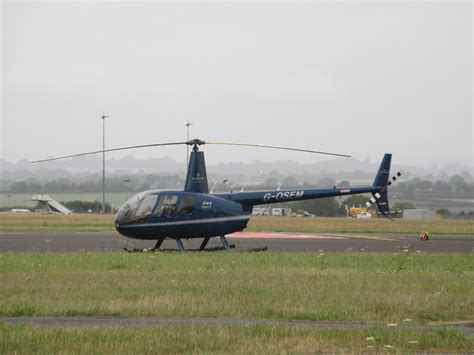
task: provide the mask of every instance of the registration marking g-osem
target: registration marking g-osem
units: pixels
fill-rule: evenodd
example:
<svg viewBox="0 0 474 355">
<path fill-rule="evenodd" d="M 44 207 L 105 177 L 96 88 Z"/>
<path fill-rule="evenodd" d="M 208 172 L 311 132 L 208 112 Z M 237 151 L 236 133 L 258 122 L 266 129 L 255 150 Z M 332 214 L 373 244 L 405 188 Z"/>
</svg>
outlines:
<svg viewBox="0 0 474 355">
<path fill-rule="evenodd" d="M 299 199 L 303 197 L 304 193 L 304 191 L 288 191 L 284 192 L 279 192 L 275 194 L 270 193 L 266 193 L 263 197 L 263 201 L 271 201 L 269 200 L 281 201 Z"/>
</svg>

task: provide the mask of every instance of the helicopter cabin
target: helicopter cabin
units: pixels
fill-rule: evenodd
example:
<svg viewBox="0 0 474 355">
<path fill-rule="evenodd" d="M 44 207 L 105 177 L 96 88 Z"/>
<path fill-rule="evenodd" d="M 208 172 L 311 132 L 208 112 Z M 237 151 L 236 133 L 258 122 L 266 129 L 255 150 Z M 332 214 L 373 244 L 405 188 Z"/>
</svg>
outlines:
<svg viewBox="0 0 474 355">
<path fill-rule="evenodd" d="M 217 236 L 233 232 L 237 229 L 244 229 L 252 214 L 243 211 L 241 204 L 219 198 L 211 195 L 180 191 L 153 190 L 140 193 L 132 197 L 121 207 L 116 216 L 115 223 L 116 229 L 125 236 L 138 239 L 155 239 L 163 237 L 186 238 L 204 237 L 213 234 Z"/>
</svg>

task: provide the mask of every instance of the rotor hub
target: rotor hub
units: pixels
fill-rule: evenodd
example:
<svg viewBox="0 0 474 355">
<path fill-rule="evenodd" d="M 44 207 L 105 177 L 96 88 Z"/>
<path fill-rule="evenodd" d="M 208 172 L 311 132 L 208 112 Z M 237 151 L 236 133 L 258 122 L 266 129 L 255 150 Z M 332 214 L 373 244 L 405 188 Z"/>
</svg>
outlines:
<svg viewBox="0 0 474 355">
<path fill-rule="evenodd" d="M 196 151 L 199 149 L 198 146 L 206 144 L 206 142 L 202 140 L 195 138 L 197 139 L 193 139 L 186 142 L 187 145 L 193 146 L 193 150 Z"/>
</svg>

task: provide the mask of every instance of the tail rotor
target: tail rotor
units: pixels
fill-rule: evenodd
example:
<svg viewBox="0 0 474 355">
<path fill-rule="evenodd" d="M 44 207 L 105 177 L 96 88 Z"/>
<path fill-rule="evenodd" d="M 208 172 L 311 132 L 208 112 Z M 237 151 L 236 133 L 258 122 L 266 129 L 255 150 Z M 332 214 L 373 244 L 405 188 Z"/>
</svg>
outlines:
<svg viewBox="0 0 474 355">
<path fill-rule="evenodd" d="M 372 196 L 369 201 L 366 202 L 366 207 L 369 208 L 374 204 L 378 206 L 379 213 L 389 218 L 388 215 L 390 212 L 388 198 L 388 187 L 395 183 L 396 180 L 402 176 L 403 172 L 399 171 L 388 180 L 386 185 L 379 190 L 378 192 L 372 193 Z"/>
</svg>

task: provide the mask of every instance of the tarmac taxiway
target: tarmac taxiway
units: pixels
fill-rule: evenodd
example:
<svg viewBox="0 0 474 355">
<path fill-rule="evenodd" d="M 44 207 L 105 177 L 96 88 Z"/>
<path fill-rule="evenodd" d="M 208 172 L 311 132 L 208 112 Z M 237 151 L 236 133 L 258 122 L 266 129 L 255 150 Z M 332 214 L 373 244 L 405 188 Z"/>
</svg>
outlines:
<svg viewBox="0 0 474 355">
<path fill-rule="evenodd" d="M 474 235 L 432 235 L 428 241 L 421 241 L 417 234 L 330 234 L 319 235 L 305 234 L 240 232 L 228 235 L 229 243 L 236 245 L 234 251 L 245 251 L 250 249 L 267 247 L 270 252 L 317 252 L 322 249 L 327 251 L 380 252 L 396 252 L 403 248 L 409 248 L 419 252 L 452 253 L 474 253 Z M 0 233 L 0 252 L 119 252 L 126 248 L 152 248 L 156 242 L 150 240 L 145 241 L 126 238 L 115 232 L 94 232 L 90 233 L 66 232 L 20 232 L 16 233 Z M 184 240 L 185 249 L 198 249 L 202 239 Z M 166 240 L 161 247 L 167 250 L 178 249 L 174 240 Z M 209 249 L 221 245 L 218 238 L 213 238 L 208 245 Z"/>
</svg>

